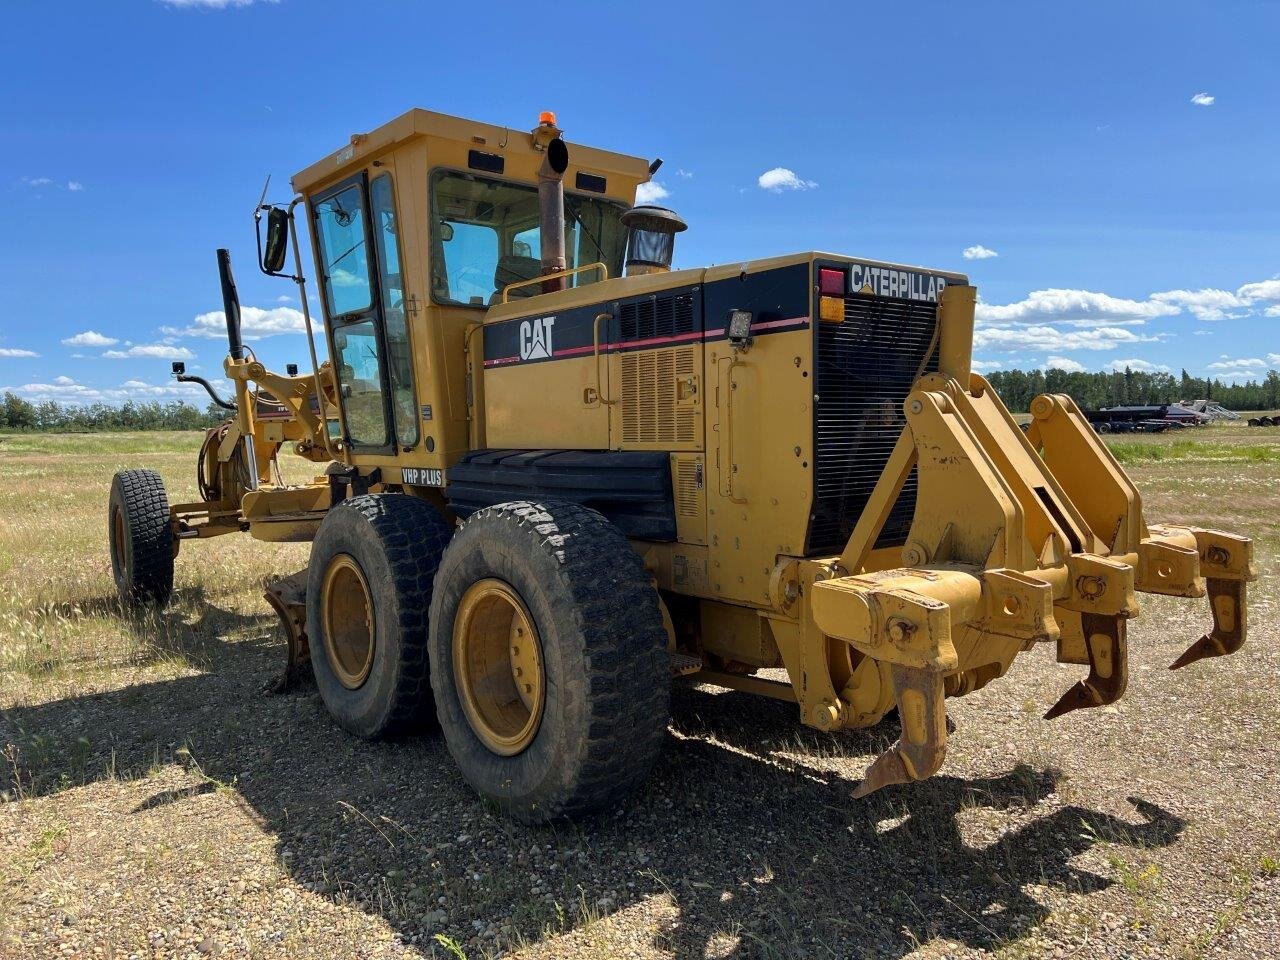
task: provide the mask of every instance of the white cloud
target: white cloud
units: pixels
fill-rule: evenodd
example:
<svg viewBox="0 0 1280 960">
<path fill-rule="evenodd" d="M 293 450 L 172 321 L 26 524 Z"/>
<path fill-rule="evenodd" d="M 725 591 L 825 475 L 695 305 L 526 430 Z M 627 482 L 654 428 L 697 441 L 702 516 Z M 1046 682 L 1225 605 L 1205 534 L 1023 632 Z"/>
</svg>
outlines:
<svg viewBox="0 0 1280 960">
<path fill-rule="evenodd" d="M 1198 336 L 1207 336 L 1212 334 L 1212 331 L 1204 329 L 1198 329 L 1193 331 L 1193 335 Z"/>
<path fill-rule="evenodd" d="M 251 5 L 256 2 L 275 3 L 279 0 L 157 0 L 164 5 L 181 9 L 224 9 L 234 7 L 243 7 Z"/>
<path fill-rule="evenodd" d="M 13 348 L 4 348 L 0 347 L 0 358 L 31 358 L 40 357 L 39 353 L 27 349 Z"/>
<path fill-rule="evenodd" d="M 1268 362 L 1273 365 L 1280 365 L 1280 354 L 1274 353 L 1268 353 L 1267 358 Z"/>
<path fill-rule="evenodd" d="M 67 376 L 57 376 L 50 382 L 40 382 L 0 388 L 0 392 L 7 391 L 34 401 L 52 400 L 62 403 L 82 404 L 87 403 L 118 403 L 130 400 L 190 400 L 200 407 L 207 394 L 197 385 L 172 382 L 158 385 L 135 379 L 127 380 L 118 387 L 95 387 L 83 384 Z M 214 380 L 215 387 L 223 391 L 229 388 L 226 380 Z"/>
<path fill-rule="evenodd" d="M 971 365 L 972 369 L 978 372 L 986 372 L 1001 369 L 1009 364 L 1003 361 L 993 360 L 988 361 L 980 360 L 972 360 Z"/>
<path fill-rule="evenodd" d="M 984 323 L 1050 321 L 1080 326 L 1087 326 L 1096 324 L 1141 323 L 1158 317 L 1174 315 L 1181 312 L 1177 306 L 1148 300 L 1142 301 L 1113 297 L 1107 294 L 1084 290 L 1051 288 L 1031 292 L 1024 300 L 1005 305 L 978 304 L 976 314 L 978 321 Z"/>
<path fill-rule="evenodd" d="M 1267 280 L 1243 284 L 1236 292 L 1236 296 L 1250 304 L 1260 301 L 1280 301 L 1280 277 Z"/>
<path fill-rule="evenodd" d="M 638 185 L 636 195 L 636 204 L 643 204 L 653 203 L 669 196 L 669 192 L 661 184 L 656 181 L 649 181 Z"/>
<path fill-rule="evenodd" d="M 86 330 L 71 337 L 62 339 L 61 343 L 66 346 L 89 347 L 105 347 L 114 346 L 119 342 L 117 338 L 108 337 L 92 330 Z"/>
<path fill-rule="evenodd" d="M 127 350 L 107 350 L 102 354 L 102 358 L 113 359 L 124 359 L 139 358 L 173 360 L 189 360 L 195 358 L 195 354 L 189 349 L 162 343 L 153 344 L 138 344 L 129 346 Z"/>
<path fill-rule="evenodd" d="M 60 189 L 65 189 L 71 192 L 81 192 L 84 188 L 82 182 L 75 180 L 70 180 L 66 182 L 65 186 L 57 183 L 51 178 L 47 177 L 28 177 L 24 176 L 20 178 L 20 182 L 25 185 L 34 188 L 40 188 L 54 186 Z"/>
<path fill-rule="evenodd" d="M 790 169 L 782 167 L 775 167 L 761 174 L 758 178 L 758 184 L 760 188 L 776 193 L 786 190 L 796 191 L 817 188 L 818 182 L 802 179 Z"/>
<path fill-rule="evenodd" d="M 974 348 L 1013 351 L 1024 350 L 1044 353 L 1053 350 L 1069 351 L 1080 350 L 1110 350 L 1126 344 L 1156 341 L 1157 337 L 1137 334 L 1125 328 L 1100 326 L 1083 329 L 1066 329 L 1045 325 L 1012 326 L 985 326 L 975 329 Z"/>
<path fill-rule="evenodd" d="M 1110 361 L 1105 367 L 1111 370 L 1122 372 L 1127 368 L 1137 372 L 1160 372 L 1167 373 L 1172 372 L 1168 366 L 1160 365 L 1138 358 L 1122 359 Z"/>
<path fill-rule="evenodd" d="M 676 175 L 684 179 L 690 179 L 694 177 L 694 173 L 695 172 L 681 168 L 676 170 Z"/>
<path fill-rule="evenodd" d="M 1068 358 L 1057 356 L 1051 356 L 1046 360 L 1045 369 L 1057 369 L 1069 372 L 1084 372 L 1086 368 L 1083 364 Z"/>
<path fill-rule="evenodd" d="M 1206 92 L 1197 92 L 1190 100 L 1191 104 L 1202 106 L 1210 106 L 1215 103 L 1216 97 Z"/>
<path fill-rule="evenodd" d="M 1096 291 L 1056 288 L 1032 291 L 1023 300 L 1001 305 L 978 302 L 976 316 L 980 331 L 994 326 L 1049 325 L 1079 328 L 1141 326 L 1160 318 L 1189 314 L 1199 321 L 1209 322 L 1262 314 L 1268 317 L 1280 317 L 1280 276 L 1271 279 L 1243 284 L 1235 291 L 1213 288 L 1194 290 L 1180 289 L 1156 292 L 1141 300 L 1122 298 Z M 1205 335 L 1208 331 L 1198 330 L 1195 335 Z"/>
<path fill-rule="evenodd" d="M 1231 316 L 1225 311 L 1249 306 L 1250 301 L 1228 291 L 1208 288 L 1196 291 L 1182 290 L 1158 292 L 1151 295 L 1152 301 L 1177 306 L 1187 310 L 1200 320 L 1209 321 L 1221 320 Z"/>
<path fill-rule="evenodd" d="M 1230 370 L 1253 369 L 1266 369 L 1268 362 L 1258 358 L 1243 358 L 1233 359 L 1227 358 L 1207 365 L 1207 370 Z"/>
<path fill-rule="evenodd" d="M 964 248 L 962 255 L 965 260 L 980 260 L 998 257 L 998 252 L 980 244 Z"/>
<path fill-rule="evenodd" d="M 276 303 L 285 303 L 292 302 L 293 298 L 288 295 L 281 295 L 276 298 Z"/>
<path fill-rule="evenodd" d="M 248 306 L 241 309 L 241 324 L 242 334 L 246 340 L 254 340 L 276 335 L 305 333 L 305 321 L 301 311 L 288 307 L 277 307 L 270 309 Z M 184 328 L 162 327 L 161 333 L 171 336 L 186 336 L 216 339 L 226 339 L 226 324 L 224 311 L 219 310 L 197 315 L 189 326 Z"/>
<path fill-rule="evenodd" d="M 1264 374 L 1258 370 L 1248 369 L 1233 369 L 1235 370 L 1216 371 L 1211 374 L 1212 379 L 1228 382 L 1236 382 L 1240 383 L 1252 381 L 1258 382 L 1265 379 Z"/>
</svg>

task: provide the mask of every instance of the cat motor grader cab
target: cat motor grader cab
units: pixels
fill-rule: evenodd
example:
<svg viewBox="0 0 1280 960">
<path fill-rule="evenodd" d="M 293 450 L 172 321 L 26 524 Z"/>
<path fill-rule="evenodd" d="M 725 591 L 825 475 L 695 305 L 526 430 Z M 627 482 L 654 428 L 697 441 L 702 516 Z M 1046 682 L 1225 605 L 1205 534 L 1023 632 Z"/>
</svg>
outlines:
<svg viewBox="0 0 1280 960">
<path fill-rule="evenodd" d="M 529 133 L 415 110 L 351 142 L 293 178 L 294 201 L 257 207 L 261 269 L 296 282 L 312 349 L 308 372 L 272 373 L 244 346 L 228 254 L 218 253 L 230 349 L 224 370 L 235 391 L 228 422 L 208 433 L 199 461 L 200 502 L 171 505 L 156 473 L 136 469 L 116 475 L 109 509 L 112 562 L 121 596 L 136 603 L 167 600 L 179 545 L 242 531 L 264 541 L 312 541 L 308 569 L 266 584 L 286 628 L 290 670 L 310 669 L 327 708 L 352 733 L 371 738 L 411 728 L 433 712 L 467 782 L 513 815 L 534 822 L 574 816 L 612 804 L 643 780 L 665 736 L 673 676 L 796 703 L 802 722 L 825 732 L 875 724 L 897 707 L 901 738 L 872 764 L 856 794 L 931 776 L 941 767 L 949 735 L 944 703 L 1004 675 L 1017 655 L 1048 644 L 1060 662 L 1088 669 L 1045 716 L 1113 703 L 1128 683 L 1126 623 L 1138 613 L 1137 592 L 1209 599 L 1212 627 L 1172 665 L 1235 652 L 1245 640 L 1247 582 L 1255 577 L 1250 540 L 1227 532 L 1146 523 L 1138 491 L 1068 396 L 1037 397 L 1024 433 L 971 362 L 976 291 L 961 274 L 814 252 L 706 268 L 670 270 L 675 235 L 686 226 L 669 210 L 631 204 L 659 163 L 565 143 L 551 113 Z M 296 226 L 302 216 L 310 226 L 329 360 L 316 357 Z M 275 464 L 282 448 L 325 467 L 313 483 L 286 485 Z"/>
</svg>

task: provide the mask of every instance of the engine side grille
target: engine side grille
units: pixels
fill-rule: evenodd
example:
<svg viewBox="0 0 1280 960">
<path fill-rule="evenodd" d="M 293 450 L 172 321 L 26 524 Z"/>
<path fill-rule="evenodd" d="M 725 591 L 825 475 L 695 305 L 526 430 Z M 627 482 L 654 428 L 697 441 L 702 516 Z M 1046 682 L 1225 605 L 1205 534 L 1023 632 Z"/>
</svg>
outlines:
<svg viewBox="0 0 1280 960">
<path fill-rule="evenodd" d="M 694 300 L 690 294 L 674 296 L 654 296 L 646 299 L 620 304 L 619 311 L 621 340 L 625 342 L 689 333 L 694 331 Z"/>
<path fill-rule="evenodd" d="M 698 358 L 695 347 L 682 347 L 625 353 L 620 356 L 622 435 L 624 444 L 693 445 L 697 439 L 698 411 L 693 406 L 679 404 L 679 383 L 695 376 Z"/>
<path fill-rule="evenodd" d="M 844 323 L 816 323 L 815 436 L 815 494 L 806 552 L 811 556 L 841 551 L 862 513 L 905 424 L 901 406 L 919 373 L 937 369 L 937 352 L 934 337 L 937 324 L 936 304 L 856 294 L 845 298 Z M 877 547 L 904 543 L 914 515 L 917 476 L 913 470 L 881 533 Z"/>
</svg>

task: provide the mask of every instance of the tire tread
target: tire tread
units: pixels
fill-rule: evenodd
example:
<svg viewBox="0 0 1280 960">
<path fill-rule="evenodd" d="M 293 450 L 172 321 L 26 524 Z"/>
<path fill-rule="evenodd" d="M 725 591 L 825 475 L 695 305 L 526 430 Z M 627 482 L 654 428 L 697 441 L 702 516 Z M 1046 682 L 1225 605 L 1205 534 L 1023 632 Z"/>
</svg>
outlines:
<svg viewBox="0 0 1280 960">
<path fill-rule="evenodd" d="M 572 614 L 577 630 L 587 641 L 584 691 L 588 702 L 587 740 L 581 745 L 577 780 L 564 795 L 550 799 L 531 819 L 543 821 L 577 818 L 615 806 L 633 792 L 647 776 L 663 744 L 670 716 L 671 682 L 666 651 L 666 635 L 651 578 L 642 560 L 618 528 L 595 510 L 568 501 L 513 501 L 476 511 L 463 525 L 463 530 L 472 525 L 507 522 L 536 531 L 541 545 L 560 565 L 574 600 Z"/>
<path fill-rule="evenodd" d="M 121 586 L 122 599 L 130 602 L 163 606 L 171 597 L 174 574 L 174 557 L 169 504 L 162 478 L 153 470 L 143 468 L 120 471 L 115 475 L 114 484 L 119 494 L 120 506 L 126 512 L 132 564 L 123 572 L 124 582 Z"/>
</svg>

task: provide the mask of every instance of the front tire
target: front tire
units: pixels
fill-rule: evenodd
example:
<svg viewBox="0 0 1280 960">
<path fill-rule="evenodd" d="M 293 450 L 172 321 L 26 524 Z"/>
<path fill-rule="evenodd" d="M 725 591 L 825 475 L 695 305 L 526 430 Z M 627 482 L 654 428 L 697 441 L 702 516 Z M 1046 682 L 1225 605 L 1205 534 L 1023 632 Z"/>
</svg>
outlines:
<svg viewBox="0 0 1280 960">
<path fill-rule="evenodd" d="M 453 532 L 441 515 L 427 502 L 401 493 L 357 496 L 329 510 L 314 540 L 308 571 L 307 632 L 317 687 L 328 710 L 343 728 L 358 736 L 371 739 L 409 732 L 431 716 L 426 643 L 432 586 L 442 553 Z"/>
<path fill-rule="evenodd" d="M 113 478 L 109 502 L 108 531 L 113 577 L 121 602 L 130 608 L 151 605 L 163 607 L 172 595 L 175 553 L 169 504 L 162 478 L 149 468 L 118 471 Z"/>
<path fill-rule="evenodd" d="M 664 628 L 656 593 L 642 562 L 621 532 L 596 511 L 566 501 L 504 503 L 475 512 L 463 525 L 446 552 L 437 577 L 429 637 L 431 679 L 439 721 L 450 750 L 468 784 L 507 813 L 525 822 L 540 823 L 582 816 L 614 806 L 639 786 L 657 758 L 669 720 L 671 685 Z"/>
</svg>

